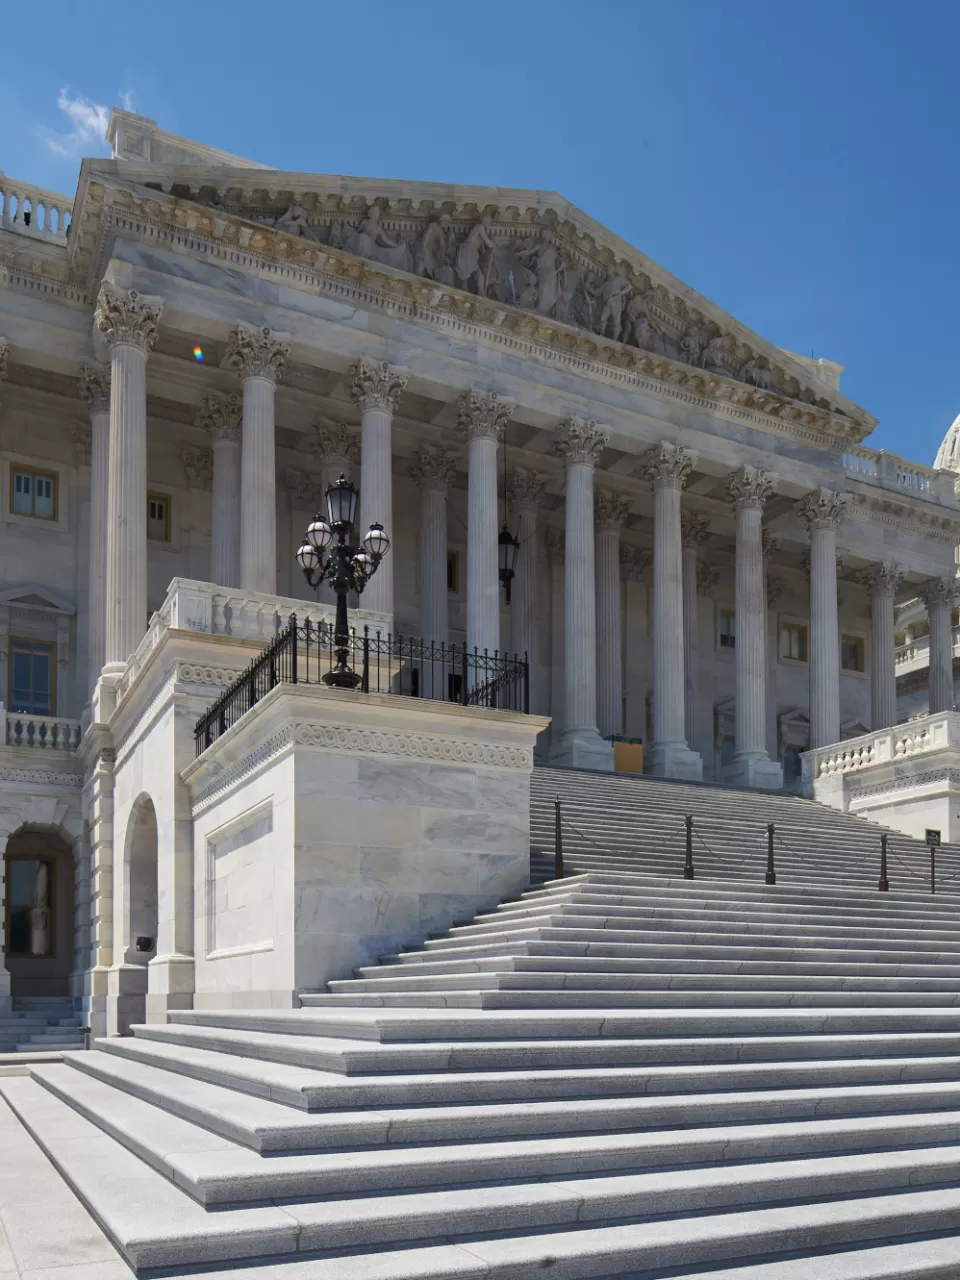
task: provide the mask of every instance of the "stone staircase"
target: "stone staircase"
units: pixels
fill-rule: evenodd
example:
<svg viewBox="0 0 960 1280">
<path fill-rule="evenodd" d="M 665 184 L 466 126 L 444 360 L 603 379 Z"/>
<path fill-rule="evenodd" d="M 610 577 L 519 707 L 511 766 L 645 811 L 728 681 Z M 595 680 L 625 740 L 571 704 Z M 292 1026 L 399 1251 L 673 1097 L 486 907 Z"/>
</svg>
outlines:
<svg viewBox="0 0 960 1280">
<path fill-rule="evenodd" d="M 694 787 L 703 820 L 740 816 L 742 830 L 698 862 L 695 882 L 661 873 L 677 869 L 661 783 L 562 775 L 564 799 L 583 786 L 599 810 L 577 824 L 601 835 L 604 806 L 610 821 L 610 866 L 591 845 L 589 871 L 549 884 L 302 1000 L 302 1009 L 173 1013 L 170 1020 L 0 1083 L 2 1094 L 139 1274 L 196 1274 L 219 1262 L 218 1280 L 664 1280 L 931 1280 L 960 1274 L 960 895 L 875 891 L 877 829 L 781 796 L 759 799 Z M 766 887 L 752 844 L 754 822 L 768 802 L 806 817 L 811 868 Z M 548 817 L 557 777 L 537 777 L 536 831 Z M 922 872 L 925 853 L 897 842 Z"/>
<path fill-rule="evenodd" d="M 0 1016 L 0 1054 L 15 1053 L 32 1053 L 56 1050 L 75 1050 L 84 1048 L 85 1036 L 80 1017 L 73 1012 L 72 1002 L 69 998 L 49 997 L 27 997 L 14 999 L 12 1013 Z"/>
</svg>

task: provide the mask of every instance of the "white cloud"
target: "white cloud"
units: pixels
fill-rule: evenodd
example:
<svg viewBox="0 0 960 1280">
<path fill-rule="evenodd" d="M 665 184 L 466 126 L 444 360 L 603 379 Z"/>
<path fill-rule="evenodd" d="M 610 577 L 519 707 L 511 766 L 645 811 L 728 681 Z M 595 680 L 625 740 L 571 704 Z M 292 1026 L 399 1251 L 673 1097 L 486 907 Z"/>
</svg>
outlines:
<svg viewBox="0 0 960 1280">
<path fill-rule="evenodd" d="M 122 91 L 120 94 L 121 105 L 124 110 L 132 113 L 135 111 L 133 95 L 128 91 Z"/>
<path fill-rule="evenodd" d="M 46 139 L 48 147 L 57 155 L 72 158 L 90 151 L 91 147 L 100 148 L 103 144 L 109 117 L 109 109 L 80 95 L 71 95 L 69 88 L 65 86 L 60 92 L 57 101 L 58 108 L 65 114 L 71 126 L 70 131 L 65 133 L 53 131 Z"/>
</svg>

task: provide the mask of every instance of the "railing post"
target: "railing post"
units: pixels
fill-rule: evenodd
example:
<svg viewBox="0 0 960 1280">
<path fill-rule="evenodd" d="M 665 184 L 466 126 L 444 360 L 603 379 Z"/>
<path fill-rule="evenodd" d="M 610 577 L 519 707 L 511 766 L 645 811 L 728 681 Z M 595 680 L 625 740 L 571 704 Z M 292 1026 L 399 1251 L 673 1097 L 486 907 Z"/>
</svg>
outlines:
<svg viewBox="0 0 960 1280">
<path fill-rule="evenodd" d="M 465 706 L 469 705 L 468 672 L 468 662 L 467 643 L 464 639 L 463 644 L 461 664 L 461 704 Z"/>
<path fill-rule="evenodd" d="M 360 688 L 362 693 L 369 693 L 369 624 L 364 624 L 362 651 L 362 660 L 361 683 Z"/>
<path fill-rule="evenodd" d="M 883 833 L 880 837 L 881 847 L 880 876 L 878 886 L 878 891 L 883 892 L 889 892 L 889 884 L 887 868 L 887 834 Z"/>
<path fill-rule="evenodd" d="M 523 704 L 524 714 L 530 714 L 530 672 L 529 655 L 528 651 L 524 651 L 523 688 Z"/>
<path fill-rule="evenodd" d="M 560 797 L 555 798 L 555 879 L 564 878 L 564 866 L 563 853 L 561 804 Z"/>
<path fill-rule="evenodd" d="M 290 617 L 289 626 L 288 630 L 291 644 L 290 667 L 290 677 L 291 683 L 298 684 L 298 626 L 296 613 L 292 613 Z"/>
<path fill-rule="evenodd" d="M 765 880 L 765 884 L 772 885 L 776 884 L 776 878 L 774 860 L 774 850 L 775 824 L 769 823 L 767 827 L 767 863 Z"/>
<path fill-rule="evenodd" d="M 930 847 L 930 890 L 931 894 L 935 894 L 936 890 L 936 883 L 935 848 L 932 844 Z"/>
<path fill-rule="evenodd" d="M 695 877 L 695 873 L 693 859 L 693 817 L 689 815 L 685 817 L 686 839 L 684 872 L 683 873 L 684 879 L 693 880 Z"/>
</svg>

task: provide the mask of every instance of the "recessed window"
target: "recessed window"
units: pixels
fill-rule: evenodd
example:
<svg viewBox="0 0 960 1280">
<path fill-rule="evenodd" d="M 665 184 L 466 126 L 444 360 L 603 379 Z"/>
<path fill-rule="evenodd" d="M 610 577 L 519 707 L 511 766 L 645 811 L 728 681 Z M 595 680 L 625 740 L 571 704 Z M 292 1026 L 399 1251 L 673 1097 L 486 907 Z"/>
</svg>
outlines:
<svg viewBox="0 0 960 1280">
<path fill-rule="evenodd" d="M 861 673 L 865 671 L 865 647 L 863 638 L 847 635 L 841 635 L 841 668 L 846 671 Z"/>
<path fill-rule="evenodd" d="M 455 594 L 459 593 L 460 585 L 460 570 L 459 553 L 454 550 L 448 550 L 447 557 L 447 591 Z"/>
<path fill-rule="evenodd" d="M 735 756 L 735 740 L 733 736 L 726 735 L 720 738 L 720 761 L 721 767 L 726 767 L 732 764 Z"/>
<path fill-rule="evenodd" d="M 55 709 L 54 664 L 53 645 L 13 639 L 10 646 L 9 677 L 9 708 L 12 713 L 44 716 L 53 714 Z"/>
<path fill-rule="evenodd" d="M 11 482 L 10 509 L 13 514 L 51 521 L 57 521 L 58 485 L 58 478 L 55 473 L 37 470 L 20 466 L 11 467 Z"/>
<path fill-rule="evenodd" d="M 148 502 L 147 536 L 151 540 L 165 542 L 170 542 L 170 499 L 168 495 L 156 493 L 148 493 Z"/>
<path fill-rule="evenodd" d="M 735 648 L 736 639 L 735 628 L 735 614 L 733 610 L 721 609 L 719 613 L 719 647 L 727 649 Z"/>
<path fill-rule="evenodd" d="M 808 662 L 808 628 L 801 623 L 784 622 L 781 629 L 780 658 L 788 660 L 802 662 Z"/>
<path fill-rule="evenodd" d="M 47 859 L 7 856 L 6 864 L 7 933 L 6 948 L 7 954 L 26 957 L 48 957 L 53 955 L 54 943 L 53 918 L 54 882 L 54 863 Z"/>
</svg>

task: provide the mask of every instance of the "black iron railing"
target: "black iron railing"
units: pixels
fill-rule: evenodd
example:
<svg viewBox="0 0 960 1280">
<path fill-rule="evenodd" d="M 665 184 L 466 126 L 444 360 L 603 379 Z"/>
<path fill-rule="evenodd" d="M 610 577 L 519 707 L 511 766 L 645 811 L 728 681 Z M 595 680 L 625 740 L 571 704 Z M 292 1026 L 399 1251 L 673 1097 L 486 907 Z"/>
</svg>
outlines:
<svg viewBox="0 0 960 1280">
<path fill-rule="evenodd" d="M 414 637 L 387 635 L 364 626 L 363 630 L 350 632 L 350 664 L 360 677 L 359 692 L 404 696 L 529 713 L 529 667 L 526 658 L 468 648 L 466 644 L 437 644 Z M 199 755 L 229 729 L 267 693 L 281 683 L 318 685 L 336 663 L 333 627 L 325 623 L 299 622 L 293 614 L 288 624 L 197 722 L 195 729 L 196 751 Z"/>
</svg>

